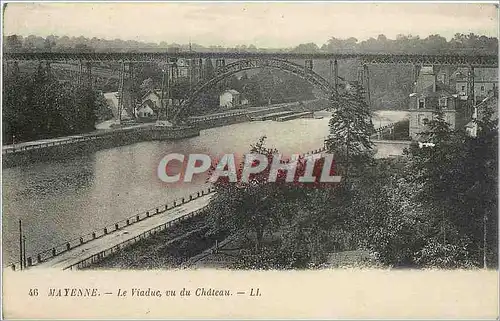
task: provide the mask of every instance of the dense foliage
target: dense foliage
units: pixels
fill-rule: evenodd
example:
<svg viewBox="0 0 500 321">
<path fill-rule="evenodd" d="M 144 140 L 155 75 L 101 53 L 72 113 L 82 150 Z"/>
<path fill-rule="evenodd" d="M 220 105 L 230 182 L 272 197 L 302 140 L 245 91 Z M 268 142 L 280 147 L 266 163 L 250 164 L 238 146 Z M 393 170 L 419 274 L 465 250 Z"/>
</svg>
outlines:
<svg viewBox="0 0 500 321">
<path fill-rule="evenodd" d="M 3 143 L 9 143 L 16 142 L 67 135 L 86 132 L 94 130 L 96 121 L 109 119 L 110 114 L 103 96 L 97 92 L 86 86 L 78 87 L 72 84 L 58 81 L 44 65 L 39 64 L 35 71 L 24 73 L 17 69 L 13 68 L 4 69 L 3 82 L 3 99 L 2 103 L 3 109 Z"/>
<path fill-rule="evenodd" d="M 369 140 L 371 124 L 366 104 L 362 104 L 363 88 L 357 88 L 333 101 L 331 107 L 335 111 L 330 123 L 331 135 L 327 143 L 328 150 L 335 155 L 337 172 L 343 176 L 342 182 L 325 188 L 300 189 L 294 192 L 290 187 L 261 180 L 251 186 L 251 192 L 246 188 L 238 189 L 235 185 L 217 184 L 217 193 L 211 202 L 211 228 L 212 232 L 224 230 L 243 239 L 252 240 L 257 235 L 256 242 L 243 243 L 236 267 L 269 269 L 308 268 L 331 263 L 332 254 L 336 252 L 358 250 L 368 251 L 377 262 L 385 266 L 455 268 L 494 267 L 498 266 L 497 175 L 498 132 L 497 121 L 489 110 L 478 124 L 479 128 L 477 137 L 467 136 L 463 130 L 451 130 L 439 110 L 428 124 L 427 139 L 435 146 L 419 148 L 417 144 L 411 146 L 402 159 L 374 159 Z M 264 148 L 262 139 L 251 149 L 269 155 L 275 151 Z"/>
<path fill-rule="evenodd" d="M 341 39 L 333 37 L 320 47 L 314 43 L 301 44 L 294 48 L 285 48 L 279 50 L 308 53 L 313 52 L 369 52 L 412 53 L 430 53 L 428 54 L 467 52 L 486 54 L 496 54 L 498 50 L 498 38 L 478 35 L 473 33 L 467 34 L 457 33 L 449 40 L 437 34 L 431 35 L 425 38 L 409 35 L 398 34 L 395 39 L 388 39 L 383 33 L 376 38 L 371 38 L 361 41 L 355 38 Z M 110 40 L 96 38 L 57 36 L 51 35 L 44 37 L 32 35 L 25 37 L 18 35 L 10 35 L 5 38 L 4 47 L 7 51 L 77 51 L 81 52 L 132 51 L 154 51 L 172 49 L 202 51 L 226 51 L 255 52 L 276 51 L 276 48 L 258 48 L 253 45 L 242 45 L 231 48 L 226 48 L 214 45 L 208 47 L 197 44 L 181 44 L 161 42 L 157 43 L 148 43 L 139 41 L 118 39 Z"/>
</svg>

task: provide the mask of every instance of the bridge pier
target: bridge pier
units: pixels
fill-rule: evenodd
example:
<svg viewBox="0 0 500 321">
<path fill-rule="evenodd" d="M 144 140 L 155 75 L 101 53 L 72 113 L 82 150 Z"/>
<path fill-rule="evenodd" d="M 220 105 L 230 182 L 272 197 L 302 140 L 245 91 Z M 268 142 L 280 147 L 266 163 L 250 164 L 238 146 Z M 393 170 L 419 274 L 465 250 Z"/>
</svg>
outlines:
<svg viewBox="0 0 500 321">
<path fill-rule="evenodd" d="M 215 71 L 216 75 L 220 73 L 225 67 L 225 59 L 223 58 L 217 58 L 216 61 Z M 218 90 L 220 94 L 227 86 L 227 79 L 224 79 L 218 83 Z"/>
<path fill-rule="evenodd" d="M 168 115 L 169 117 L 168 111 L 168 107 L 170 99 L 169 82 L 169 74 L 170 76 L 169 69 L 170 67 L 167 61 L 167 65 L 165 69 L 162 68 L 162 73 L 161 94 L 161 106 L 165 111 L 165 119 L 168 120 Z M 165 93 L 166 95 L 166 104 L 165 101 Z"/>
<path fill-rule="evenodd" d="M 339 81 L 338 74 L 338 64 L 336 59 L 335 58 L 333 65 L 333 69 L 334 85 L 334 89 L 337 94 L 338 92 L 338 79 Z"/>
<path fill-rule="evenodd" d="M 125 85 L 126 71 L 126 65 L 124 61 L 122 59 L 121 63 L 119 75 L 119 79 L 118 100 L 118 120 L 121 124 L 123 107 Z"/>
<path fill-rule="evenodd" d="M 417 79 L 418 79 L 421 67 L 421 65 L 413 64 L 413 68 L 412 79 L 413 86 L 416 86 Z M 414 91 L 416 90 L 414 87 Z"/>
<path fill-rule="evenodd" d="M 362 86 L 362 87 L 365 91 L 365 98 L 367 103 L 370 108 L 371 104 L 371 101 L 369 81 L 369 69 L 367 64 L 361 61 L 359 64 L 357 72 L 357 78 L 358 84 Z"/>
<path fill-rule="evenodd" d="M 52 76 L 51 71 L 51 63 L 48 59 L 46 62 L 45 60 L 46 69 L 46 73 L 49 78 Z"/>
<path fill-rule="evenodd" d="M 204 77 L 203 72 L 203 59 L 200 58 L 198 61 L 198 82 L 200 82 L 203 78 Z"/>
<path fill-rule="evenodd" d="M 79 60 L 78 67 L 77 82 L 77 86 L 80 87 L 82 86 L 83 82 L 83 61 L 81 60 Z"/>
<path fill-rule="evenodd" d="M 370 84 L 369 69 L 367 64 L 365 64 L 363 65 L 364 69 L 364 80 L 365 82 L 364 87 L 366 91 L 366 96 L 367 102 L 369 109 L 371 106 L 371 99 L 370 88 Z"/>
<path fill-rule="evenodd" d="M 85 71 L 86 81 L 86 86 L 91 89 L 93 87 L 92 80 L 92 63 L 91 61 L 87 61 L 85 65 L 86 67 Z"/>
<path fill-rule="evenodd" d="M 216 69 L 217 71 L 225 67 L 225 59 L 223 58 L 217 58 L 216 61 Z"/>
<path fill-rule="evenodd" d="M 312 71 L 313 69 L 313 60 L 311 59 L 307 59 L 306 61 L 305 59 L 305 64 L 304 69 L 305 67 L 305 72 Z"/>
<path fill-rule="evenodd" d="M 467 107 L 468 111 L 466 116 L 469 118 L 474 115 L 475 103 L 475 98 L 474 85 L 475 87 L 474 80 L 474 67 L 470 64 L 468 68 L 467 81 L 467 97 L 468 95 Z"/>
</svg>

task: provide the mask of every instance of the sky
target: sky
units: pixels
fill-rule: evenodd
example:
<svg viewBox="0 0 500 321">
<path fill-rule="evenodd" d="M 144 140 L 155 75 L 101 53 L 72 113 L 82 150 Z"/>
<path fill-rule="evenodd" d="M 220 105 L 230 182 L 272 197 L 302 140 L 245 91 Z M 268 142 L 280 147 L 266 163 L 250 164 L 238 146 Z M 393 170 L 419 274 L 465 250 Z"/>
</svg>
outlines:
<svg viewBox="0 0 500 321">
<path fill-rule="evenodd" d="M 258 47 L 292 47 L 302 43 L 314 42 L 320 46 L 332 37 L 341 38 L 355 37 L 360 41 L 383 34 L 392 39 L 398 34 L 410 34 L 424 38 L 431 34 L 439 34 L 449 39 L 456 33 L 472 33 L 498 37 L 498 10 L 493 4 L 463 3 L 387 3 L 265 2 L 216 2 L 109 3 L 40 3 L 9 3 L 4 12 L 4 35 L 18 34 L 25 36 L 32 34 L 44 37 L 51 34 L 59 36 L 79 36 L 152 42 L 161 42 L 185 44 L 191 41 L 205 46 L 214 45 L 229 47 L 252 44 Z"/>
</svg>

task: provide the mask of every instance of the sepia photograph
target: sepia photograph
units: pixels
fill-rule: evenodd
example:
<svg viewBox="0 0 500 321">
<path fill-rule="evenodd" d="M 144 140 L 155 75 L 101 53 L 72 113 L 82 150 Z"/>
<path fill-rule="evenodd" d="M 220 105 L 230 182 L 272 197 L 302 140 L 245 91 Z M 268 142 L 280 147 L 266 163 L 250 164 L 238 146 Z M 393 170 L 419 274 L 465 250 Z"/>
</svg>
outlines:
<svg viewBox="0 0 500 321">
<path fill-rule="evenodd" d="M 26 2 L 2 1 L 2 217 L 3 317 L 8 319 L 108 317 L 181 318 L 205 317 L 274 318 L 498 318 L 498 107 L 499 8 L 497 2 L 204 2 Z"/>
</svg>

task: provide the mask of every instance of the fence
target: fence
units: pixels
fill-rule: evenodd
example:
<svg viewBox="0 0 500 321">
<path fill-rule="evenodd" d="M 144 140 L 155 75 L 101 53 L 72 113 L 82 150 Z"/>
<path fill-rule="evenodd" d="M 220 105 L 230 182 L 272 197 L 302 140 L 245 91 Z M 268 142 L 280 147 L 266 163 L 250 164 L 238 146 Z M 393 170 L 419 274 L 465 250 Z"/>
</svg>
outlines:
<svg viewBox="0 0 500 321">
<path fill-rule="evenodd" d="M 51 249 L 43 251 L 33 256 L 27 257 L 24 266 L 29 267 L 38 264 L 89 242 L 100 238 L 110 233 L 144 220 L 155 215 L 163 213 L 168 210 L 178 207 L 191 201 L 215 192 L 215 188 L 210 187 L 206 190 L 203 190 L 189 195 L 180 199 L 176 200 L 171 203 L 156 207 L 150 209 L 112 224 L 99 229 L 95 231 L 63 243 L 56 246 Z M 10 265 L 13 270 L 16 270 L 16 264 L 19 268 L 20 263 L 15 263 Z"/>
<path fill-rule="evenodd" d="M 174 201 L 172 203 L 153 208 L 129 217 L 125 219 L 92 232 L 58 245 L 48 250 L 43 251 L 33 256 L 27 257 L 24 263 L 24 267 L 30 267 L 34 265 L 39 264 L 89 242 L 100 238 L 110 233 L 144 220 L 155 215 L 163 213 L 168 210 L 180 206 L 198 198 L 215 192 L 215 188 L 209 187 L 207 190 L 203 190 Z M 326 147 L 324 147 L 307 152 L 300 156 L 304 156 L 321 153 L 326 151 Z M 20 266 L 19 262 L 10 265 L 13 270 Z M 140 235 L 144 236 L 150 231 L 147 231 Z M 198 211 L 192 212 L 197 213 Z M 191 213 L 185 214 L 190 215 Z"/>
<path fill-rule="evenodd" d="M 103 138 L 105 136 L 99 136 L 95 135 L 97 136 L 92 136 L 72 138 L 67 139 L 59 141 L 41 143 L 34 145 L 19 146 L 17 147 L 14 145 L 11 147 L 3 150 L 2 153 L 3 154 L 13 153 L 23 151 L 38 149 L 54 146 L 64 145 L 79 142 L 89 141 Z"/>
<path fill-rule="evenodd" d="M 139 235 L 122 242 L 110 248 L 97 253 L 91 256 L 81 260 L 76 263 L 64 268 L 63 270 L 74 270 L 79 269 L 90 266 L 91 264 L 95 263 L 116 252 L 143 239 L 145 239 L 151 236 L 175 225 L 190 218 L 206 214 L 207 212 L 205 208 L 185 214 L 182 216 L 158 226 L 144 232 Z"/>
<path fill-rule="evenodd" d="M 14 144 L 7 148 L 2 150 L 2 154 L 6 154 L 19 152 L 24 151 L 44 148 L 48 147 L 64 145 L 71 144 L 79 142 L 91 141 L 104 138 L 115 133 L 120 132 L 134 131 L 140 130 L 144 130 L 144 127 L 140 128 L 125 128 L 115 129 L 108 131 L 100 133 L 83 134 L 79 136 L 75 137 L 69 137 L 59 141 L 43 142 L 32 145 L 21 146 L 17 146 Z"/>
<path fill-rule="evenodd" d="M 390 123 L 386 125 L 375 129 L 375 131 L 371 136 L 371 138 L 375 138 L 380 139 L 385 130 L 389 129 L 389 133 L 393 133 L 394 131 L 395 123 Z"/>
<path fill-rule="evenodd" d="M 232 117 L 245 115 L 249 116 L 260 113 L 273 111 L 274 109 L 278 109 L 286 107 L 291 107 L 295 105 L 293 104 L 300 105 L 300 104 L 301 103 L 298 102 L 294 103 L 284 103 L 273 105 L 273 107 L 268 108 L 259 110 L 245 111 L 241 111 L 214 116 L 199 117 L 190 119 L 189 122 L 194 124 L 201 123 L 207 121 L 220 119 Z M 311 101 L 307 101 L 307 102 L 311 102 L 315 100 L 309 100 Z"/>
<path fill-rule="evenodd" d="M 325 146 L 324 147 L 314 150 L 307 152 L 301 155 L 301 156 L 306 157 L 304 156 L 310 155 L 322 153 L 326 151 L 327 150 Z"/>
</svg>

